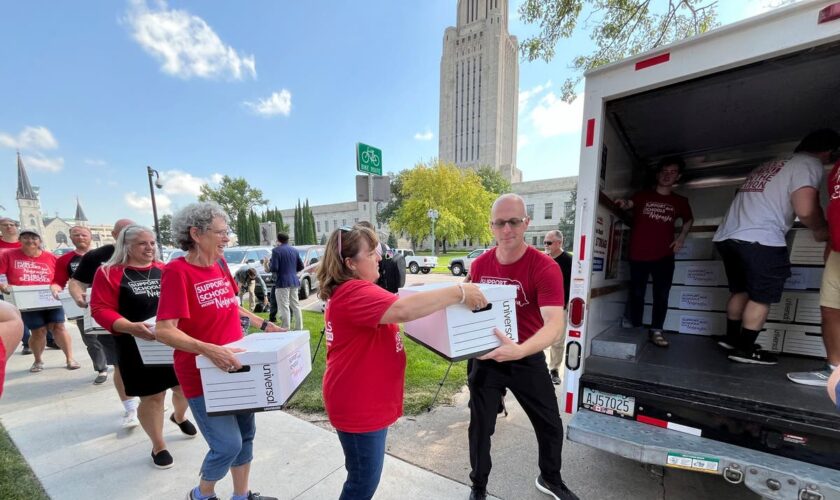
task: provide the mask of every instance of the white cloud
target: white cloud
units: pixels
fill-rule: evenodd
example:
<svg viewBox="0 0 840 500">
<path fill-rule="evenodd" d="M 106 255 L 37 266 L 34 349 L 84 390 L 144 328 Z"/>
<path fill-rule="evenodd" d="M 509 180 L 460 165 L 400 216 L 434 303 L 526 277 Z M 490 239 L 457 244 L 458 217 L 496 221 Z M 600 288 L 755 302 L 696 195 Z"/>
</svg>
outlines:
<svg viewBox="0 0 840 500">
<path fill-rule="evenodd" d="M 217 183 L 212 180 L 221 174 L 213 174 L 210 179 L 196 177 L 189 173 L 177 170 L 161 171 L 160 174 L 161 180 L 163 184 L 163 191 L 168 194 L 173 195 L 189 195 L 197 197 L 200 193 L 200 189 L 202 185 L 210 183 Z"/>
<path fill-rule="evenodd" d="M 52 134 L 46 127 L 41 126 L 35 127 L 31 126 L 27 126 L 16 136 L 5 133 L 0 133 L 0 146 L 8 148 L 19 149 L 54 149 L 58 147 L 58 143 Z"/>
<path fill-rule="evenodd" d="M 531 111 L 530 118 L 538 134 L 543 137 L 549 137 L 580 132 L 582 125 L 584 94 L 579 94 L 571 104 L 567 103 L 550 91 L 546 96 L 542 98 L 535 108 Z"/>
<path fill-rule="evenodd" d="M 131 208 L 141 212 L 151 214 L 152 210 L 151 200 L 150 196 L 143 196 L 139 195 L 135 192 L 129 192 L 124 195 L 124 202 Z M 156 193 L 155 197 L 156 205 L 159 214 L 171 212 L 172 201 L 167 195 L 160 193 Z"/>
<path fill-rule="evenodd" d="M 245 101 L 244 104 L 253 111 L 258 114 L 265 116 L 269 116 L 280 115 L 289 116 L 291 109 L 291 93 L 286 89 L 282 89 L 278 92 L 274 92 L 268 98 L 260 99 L 256 102 Z"/>
<path fill-rule="evenodd" d="M 428 126 L 424 132 L 418 132 L 414 134 L 414 138 L 415 140 L 424 141 L 428 141 L 432 140 L 433 136 L 433 134 Z"/>
<path fill-rule="evenodd" d="M 529 89 L 519 92 L 518 101 L 520 111 L 524 110 L 528 103 L 530 99 L 539 95 L 552 86 L 552 82 L 550 80 L 544 84 L 541 84 Z"/>
<path fill-rule="evenodd" d="M 211 183 L 214 184 L 220 184 L 222 181 L 224 176 L 223 175 L 218 173 L 214 173 L 211 177 Z"/>
<path fill-rule="evenodd" d="M 39 152 L 33 152 L 35 153 L 21 155 L 25 166 L 29 169 L 53 172 L 58 172 L 62 170 L 64 165 L 64 161 L 63 157 L 48 157 Z"/>
<path fill-rule="evenodd" d="M 519 134 L 517 140 L 517 150 L 521 149 L 525 147 L 530 144 L 530 140 L 527 136 L 523 134 Z"/>
<path fill-rule="evenodd" d="M 170 9 L 165 0 L 157 0 L 152 8 L 146 4 L 146 0 L 131 0 L 126 19 L 132 31 L 131 35 L 141 46 L 144 50 L 162 63 L 161 69 L 165 73 L 185 79 L 193 77 L 206 78 L 227 78 L 240 80 L 248 76 L 256 78 L 255 60 L 253 55 L 241 55 L 230 46 L 226 45 L 208 24 L 203 19 L 184 10 Z"/>
</svg>

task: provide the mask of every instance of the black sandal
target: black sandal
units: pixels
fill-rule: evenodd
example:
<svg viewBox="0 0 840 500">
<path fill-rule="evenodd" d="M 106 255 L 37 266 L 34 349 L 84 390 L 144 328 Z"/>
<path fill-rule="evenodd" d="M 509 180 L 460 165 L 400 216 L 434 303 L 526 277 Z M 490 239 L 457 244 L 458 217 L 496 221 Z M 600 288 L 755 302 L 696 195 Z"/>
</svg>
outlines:
<svg viewBox="0 0 840 500">
<path fill-rule="evenodd" d="M 665 348 L 669 346 L 669 342 L 665 338 L 662 330 L 650 330 L 649 334 L 649 338 L 650 342 L 659 347 Z"/>
</svg>

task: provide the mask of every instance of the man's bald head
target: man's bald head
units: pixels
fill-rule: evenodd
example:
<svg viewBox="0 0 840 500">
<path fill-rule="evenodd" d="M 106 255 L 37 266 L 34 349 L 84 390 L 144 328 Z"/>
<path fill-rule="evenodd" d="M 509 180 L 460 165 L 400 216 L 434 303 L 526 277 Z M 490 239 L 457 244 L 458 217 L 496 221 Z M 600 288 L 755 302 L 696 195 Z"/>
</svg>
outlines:
<svg viewBox="0 0 840 500">
<path fill-rule="evenodd" d="M 114 223 L 114 227 L 111 233 L 113 238 L 116 239 L 120 232 L 126 227 L 130 225 L 134 225 L 136 223 L 130 219 L 120 219 Z"/>
</svg>

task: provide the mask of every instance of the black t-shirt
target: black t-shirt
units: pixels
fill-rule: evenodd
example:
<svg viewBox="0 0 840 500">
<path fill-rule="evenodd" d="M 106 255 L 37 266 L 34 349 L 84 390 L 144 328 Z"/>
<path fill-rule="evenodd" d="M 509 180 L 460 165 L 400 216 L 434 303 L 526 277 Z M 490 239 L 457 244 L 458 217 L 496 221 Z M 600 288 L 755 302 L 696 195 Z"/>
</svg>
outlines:
<svg viewBox="0 0 840 500">
<path fill-rule="evenodd" d="M 109 244 L 87 252 L 82 258 L 77 268 L 73 274 L 72 278 L 90 287 L 93 282 L 95 274 L 98 268 L 112 257 L 115 251 L 114 245 Z"/>
<path fill-rule="evenodd" d="M 554 259 L 560 267 L 563 275 L 564 285 L 564 296 L 565 306 L 568 306 L 570 289 L 570 279 L 572 263 L 572 257 L 569 253 L 564 251 L 564 252 Z"/>
</svg>

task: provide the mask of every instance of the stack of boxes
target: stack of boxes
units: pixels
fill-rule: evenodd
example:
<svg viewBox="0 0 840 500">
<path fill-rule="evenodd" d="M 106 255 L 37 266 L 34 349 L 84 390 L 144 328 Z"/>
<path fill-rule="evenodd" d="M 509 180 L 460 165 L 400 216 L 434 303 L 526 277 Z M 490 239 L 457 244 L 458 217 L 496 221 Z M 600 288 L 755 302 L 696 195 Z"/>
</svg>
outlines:
<svg viewBox="0 0 840 500">
<path fill-rule="evenodd" d="M 820 323 L 819 292 L 823 267 L 823 251 L 826 244 L 814 242 L 810 229 L 794 229 L 789 234 L 789 242 L 792 276 L 785 282 L 785 290 L 780 302 L 771 306 L 765 329 L 756 341 L 764 348 L 771 351 L 825 358 L 826 353 L 822 341 Z M 728 284 L 722 261 L 716 252 L 709 233 L 702 236 L 688 238 L 684 247 L 677 253 L 673 284 L 669 296 L 668 309 L 664 329 L 686 334 L 705 335 L 722 335 L 726 328 L 726 304 L 729 297 Z M 652 285 L 648 284 L 643 322 L 650 324 L 652 309 Z"/>
</svg>

